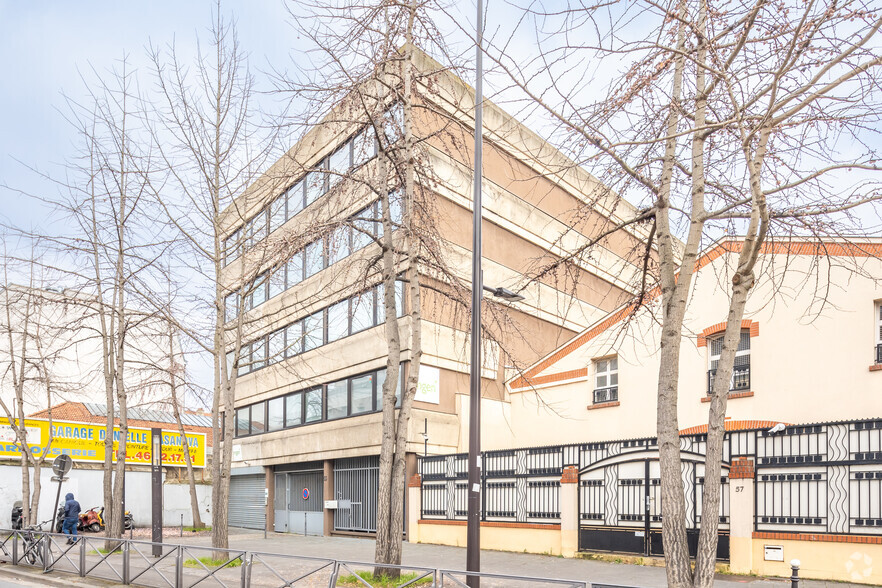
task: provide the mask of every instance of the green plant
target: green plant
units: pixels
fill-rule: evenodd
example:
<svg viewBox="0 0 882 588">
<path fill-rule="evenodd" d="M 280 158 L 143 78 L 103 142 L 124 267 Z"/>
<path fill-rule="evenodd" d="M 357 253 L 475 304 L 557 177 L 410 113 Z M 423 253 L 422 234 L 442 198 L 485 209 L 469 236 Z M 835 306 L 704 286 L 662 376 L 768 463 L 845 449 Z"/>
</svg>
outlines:
<svg viewBox="0 0 882 588">
<path fill-rule="evenodd" d="M 422 574 L 415 573 L 402 573 L 396 580 L 386 575 L 375 577 L 371 571 L 359 571 L 356 575 L 375 588 L 395 588 L 412 581 Z M 348 575 L 339 577 L 336 585 L 343 587 L 357 587 L 364 588 L 364 584 L 360 582 L 355 575 Z M 432 582 L 432 576 L 427 576 L 407 586 L 416 586 L 428 584 Z"/>
<path fill-rule="evenodd" d="M 223 566 L 234 568 L 242 565 L 242 559 L 238 557 L 232 560 L 214 559 L 208 556 L 204 556 L 197 559 L 190 558 L 184 561 L 183 566 L 193 568 L 201 568 L 200 562 L 207 567 L 211 568 Z"/>
</svg>

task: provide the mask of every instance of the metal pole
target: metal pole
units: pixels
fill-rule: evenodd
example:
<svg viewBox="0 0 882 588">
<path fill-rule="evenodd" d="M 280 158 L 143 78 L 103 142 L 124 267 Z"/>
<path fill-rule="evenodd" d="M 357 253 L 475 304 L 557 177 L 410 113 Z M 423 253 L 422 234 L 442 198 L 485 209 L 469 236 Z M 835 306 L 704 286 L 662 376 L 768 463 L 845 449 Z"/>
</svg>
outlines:
<svg viewBox="0 0 882 588">
<path fill-rule="evenodd" d="M 480 463 L 481 353 L 481 301 L 483 293 L 483 286 L 481 266 L 482 248 L 481 230 L 482 226 L 482 138 L 483 134 L 482 107 L 482 84 L 483 0 L 477 0 L 476 44 L 475 122 L 474 133 L 473 210 L 472 281 L 470 394 L 468 476 L 467 553 L 466 571 L 480 572 L 480 498 L 481 482 Z M 480 580 L 479 576 L 466 576 L 467 583 L 470 588 L 479 588 Z"/>
<path fill-rule="evenodd" d="M 799 588 L 799 576 L 800 560 L 796 559 L 792 559 L 790 563 L 792 568 L 791 583 L 791 588 Z"/>
<path fill-rule="evenodd" d="M 63 475 L 58 475 L 58 485 L 54 510 L 52 512 L 52 517 L 51 528 L 53 532 L 58 532 L 57 525 L 57 514 L 59 506 L 61 487 L 62 483 Z M 38 517 L 34 519 L 38 521 Z"/>
<path fill-rule="evenodd" d="M 160 428 L 151 428 L 152 450 L 151 456 L 152 490 L 152 553 L 154 557 L 160 557 L 162 553 L 162 472 L 161 466 L 162 462 L 161 446 L 162 432 Z"/>
</svg>

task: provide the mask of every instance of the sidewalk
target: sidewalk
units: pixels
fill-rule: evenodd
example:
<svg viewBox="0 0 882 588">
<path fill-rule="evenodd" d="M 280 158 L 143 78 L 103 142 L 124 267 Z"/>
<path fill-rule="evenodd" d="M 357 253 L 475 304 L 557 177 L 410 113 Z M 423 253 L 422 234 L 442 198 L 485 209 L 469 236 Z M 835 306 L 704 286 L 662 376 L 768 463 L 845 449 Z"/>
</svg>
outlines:
<svg viewBox="0 0 882 588">
<path fill-rule="evenodd" d="M 497 551 L 481 551 L 481 571 L 505 574 L 578 580 L 606 584 L 621 584 L 643 588 L 665 588 L 665 568 L 611 563 L 599 561 Z M 236 549 L 305 556 L 326 557 L 343 560 L 366 562 L 373 561 L 374 541 L 370 539 L 343 537 L 311 537 L 271 532 L 264 541 L 263 534 L 242 529 L 231 529 L 230 548 Z M 404 542 L 402 564 L 456 570 L 464 570 L 466 558 L 465 548 Z M 718 575 L 714 585 L 723 588 L 789 588 L 789 580 L 760 578 L 745 576 Z M 800 588 L 834 588 L 857 587 L 863 585 L 834 582 L 801 580 Z M 185 536 L 183 541 L 191 545 L 210 545 L 210 537 L 196 537 L 189 539 Z M 168 538 L 168 542 L 180 542 L 178 538 Z"/>
<path fill-rule="evenodd" d="M 665 570 L 659 567 L 619 564 L 601 561 L 495 551 L 481 551 L 482 572 L 534 577 L 579 580 L 597 584 L 622 585 L 640 588 L 662 588 L 666 587 Z M 344 537 L 310 537 L 272 533 L 265 540 L 262 533 L 240 529 L 231 529 L 230 549 L 283 556 L 317 557 L 352 562 L 373 562 L 375 542 L 371 539 Z M 410 543 L 404 542 L 402 564 L 423 568 L 461 570 L 465 567 L 465 548 L 457 547 Z M 38 570 L 2 564 L 0 568 L 0 582 L 17 578 L 41 586 L 117 586 L 116 582 L 103 580 L 90 573 L 88 580 L 57 571 L 43 576 Z M 316 568 L 314 561 L 265 556 L 262 562 L 254 555 L 257 564 L 252 571 L 252 587 L 278 586 L 277 577 L 264 564 L 273 565 L 290 580 Z M 789 580 L 725 575 L 718 575 L 714 585 L 723 588 L 789 588 Z M 165 537 L 166 546 L 183 545 L 186 558 L 210 555 L 210 536 L 186 536 L 180 537 Z M 840 588 L 861 585 L 832 582 L 802 580 L 799 588 Z M 240 573 L 238 568 L 228 568 L 219 572 L 218 580 L 237 586 Z M 296 585 L 327 586 L 329 569 Z M 132 574 L 138 574 L 151 559 L 132 553 Z M 157 562 L 166 578 L 173 577 L 174 558 Z M 184 571 L 188 585 L 205 573 L 200 568 L 192 566 Z M 112 554 L 104 558 L 118 570 L 122 568 L 121 554 Z M 100 554 L 90 551 L 87 560 L 90 565 L 96 565 Z M 105 562 L 103 570 L 106 580 L 117 579 Z M 498 579 L 486 582 L 487 586 L 501 586 L 506 582 Z M 164 585 L 158 577 L 154 577 L 153 585 Z"/>
</svg>

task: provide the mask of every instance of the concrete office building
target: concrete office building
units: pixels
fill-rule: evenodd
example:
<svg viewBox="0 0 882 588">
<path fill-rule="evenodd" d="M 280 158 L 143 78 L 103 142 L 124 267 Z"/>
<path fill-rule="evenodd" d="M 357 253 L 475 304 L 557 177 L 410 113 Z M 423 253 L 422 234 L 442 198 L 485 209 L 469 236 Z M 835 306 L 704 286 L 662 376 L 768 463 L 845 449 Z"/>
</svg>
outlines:
<svg viewBox="0 0 882 588">
<path fill-rule="evenodd" d="M 378 466 L 381 437 L 381 393 L 387 354 L 379 275 L 365 280 L 361 271 L 347 271 L 378 252 L 380 246 L 356 232 L 331 231 L 317 236 L 278 268 L 263 274 L 244 301 L 246 344 L 237 367 L 230 524 L 310 534 L 374 531 Z M 607 227 L 635 212 L 628 204 L 614 199 L 595 179 L 495 105 L 485 105 L 483 270 L 485 285 L 521 290 L 524 301 L 498 304 L 507 320 L 484 347 L 482 422 L 484 439 L 511 438 L 510 399 L 504 381 L 515 373 L 511 366 L 527 366 L 627 300 L 632 276 L 640 270 L 639 245 L 645 238 L 644 227 L 631 227 L 607 239 L 558 273 L 527 283 L 530 270 L 584 244 Z M 348 215 L 377 218 L 376 202 L 354 182 L 336 180 L 354 169 L 360 174 L 373 174 L 376 162 L 373 134 L 360 123 L 342 124 L 332 111 L 226 211 L 228 259 L 222 280 L 234 289 L 251 252 L 274 250 L 265 244 L 303 234 Z M 407 445 L 408 453 L 454 453 L 467 447 L 469 372 L 468 315 L 443 303 L 426 268 L 420 267 L 422 300 L 422 364 Z M 414 135 L 428 138 L 424 154 L 437 180 L 431 187 L 434 229 L 443 236 L 445 261 L 459 276 L 470 276 L 472 155 L 469 149 L 453 150 L 434 134 L 443 126 L 466 146 L 473 132 L 473 90 L 447 71 L 432 77 L 438 100 L 414 118 Z M 403 382 L 408 372 L 411 327 L 404 287 L 399 288 Z M 427 72 L 438 65 L 418 51 L 415 66 Z M 234 296 L 227 301 L 228 320 L 238 315 Z M 324 500 L 337 500 L 337 508 L 324 510 Z M 393 212 L 399 218 L 408 212 L 399 208 Z M 409 459 L 411 473 L 417 460 Z"/>
</svg>

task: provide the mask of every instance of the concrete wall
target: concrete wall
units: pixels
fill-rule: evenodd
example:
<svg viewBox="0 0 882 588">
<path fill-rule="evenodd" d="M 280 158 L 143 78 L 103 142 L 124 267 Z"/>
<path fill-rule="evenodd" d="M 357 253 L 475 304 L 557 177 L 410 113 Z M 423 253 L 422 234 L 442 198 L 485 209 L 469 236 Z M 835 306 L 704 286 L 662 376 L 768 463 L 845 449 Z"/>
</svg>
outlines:
<svg viewBox="0 0 882 588">
<path fill-rule="evenodd" d="M 62 484 L 61 495 L 62 503 L 66 493 L 72 492 L 84 511 L 92 507 L 103 505 L 103 471 L 75 469 L 68 473 L 68 480 Z M 146 471 L 126 472 L 126 509 L 132 512 L 136 526 L 149 526 L 151 519 L 151 474 Z M 2 464 L 0 468 L 0 511 L 0 526 L 9 529 L 12 505 L 21 498 L 21 468 L 17 466 Z M 164 524 L 172 526 L 180 524 L 180 513 L 185 513 L 184 525 L 192 524 L 188 485 L 169 484 L 164 486 Z M 42 521 L 53 518 L 53 512 L 58 485 L 50 480 L 53 474 L 50 468 L 42 468 L 41 473 L 41 494 L 38 520 Z M 203 514 L 203 522 L 210 521 L 211 485 L 196 485 Z"/>
</svg>

